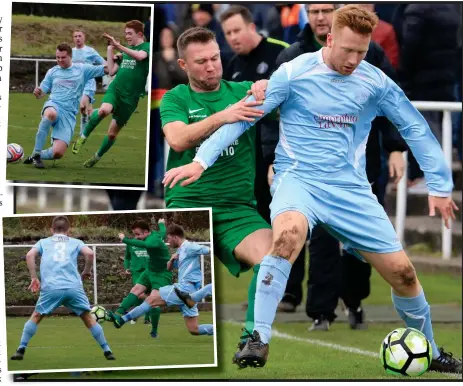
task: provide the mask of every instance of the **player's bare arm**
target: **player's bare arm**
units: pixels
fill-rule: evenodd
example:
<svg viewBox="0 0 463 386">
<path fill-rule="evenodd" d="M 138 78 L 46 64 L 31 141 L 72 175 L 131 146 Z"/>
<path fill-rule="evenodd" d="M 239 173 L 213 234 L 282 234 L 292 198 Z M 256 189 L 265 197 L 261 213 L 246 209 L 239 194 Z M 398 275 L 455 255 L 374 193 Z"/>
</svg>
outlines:
<svg viewBox="0 0 463 386">
<path fill-rule="evenodd" d="M 124 46 L 112 36 L 104 32 L 103 37 L 107 39 L 109 43 L 113 46 L 118 50 L 125 53 L 134 59 L 138 61 L 141 61 L 147 58 L 149 54 L 145 51 L 139 51 L 130 49 Z"/>
<path fill-rule="evenodd" d="M 228 108 L 209 117 L 201 121 L 190 124 L 189 125 L 179 121 L 168 123 L 163 128 L 166 139 L 172 149 L 177 152 L 180 152 L 196 146 L 218 129 L 225 124 L 230 123 L 234 123 L 240 121 L 247 121 L 252 122 L 257 118 L 263 116 L 263 111 L 254 107 L 261 105 L 261 101 L 245 102 L 247 96 Z"/>
<path fill-rule="evenodd" d="M 88 247 L 87 246 L 82 248 L 80 252 L 84 256 L 85 260 L 85 264 L 84 269 L 81 275 L 81 279 L 85 280 L 89 279 L 91 276 L 91 270 L 93 266 L 94 254 L 92 250 Z"/>
<path fill-rule="evenodd" d="M 109 75 L 112 76 L 117 72 L 118 66 L 115 61 L 117 58 L 114 54 L 114 46 L 110 45 L 108 45 L 107 50 L 107 64 L 109 71 Z M 117 66 L 116 68 L 114 67 Z"/>
<path fill-rule="evenodd" d="M 27 253 L 26 258 L 27 265 L 31 278 L 31 282 L 28 288 L 31 292 L 35 293 L 39 291 L 40 289 L 40 282 L 37 276 L 35 259 L 39 255 L 39 251 L 35 248 L 33 248 Z"/>
</svg>

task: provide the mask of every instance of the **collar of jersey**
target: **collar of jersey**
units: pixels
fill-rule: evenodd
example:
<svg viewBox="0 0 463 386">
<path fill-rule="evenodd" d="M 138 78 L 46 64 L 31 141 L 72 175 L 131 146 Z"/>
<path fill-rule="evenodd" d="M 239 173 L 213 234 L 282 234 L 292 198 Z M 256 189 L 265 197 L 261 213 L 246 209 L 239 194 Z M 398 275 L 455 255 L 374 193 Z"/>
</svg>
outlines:
<svg viewBox="0 0 463 386">
<path fill-rule="evenodd" d="M 188 85 L 190 92 L 197 95 L 201 95 L 201 99 L 212 102 L 221 100 L 223 95 L 226 91 L 226 88 L 223 80 L 220 81 L 220 86 L 219 90 L 215 91 L 207 92 L 197 92 L 192 89 L 189 83 L 189 85 Z"/>
</svg>

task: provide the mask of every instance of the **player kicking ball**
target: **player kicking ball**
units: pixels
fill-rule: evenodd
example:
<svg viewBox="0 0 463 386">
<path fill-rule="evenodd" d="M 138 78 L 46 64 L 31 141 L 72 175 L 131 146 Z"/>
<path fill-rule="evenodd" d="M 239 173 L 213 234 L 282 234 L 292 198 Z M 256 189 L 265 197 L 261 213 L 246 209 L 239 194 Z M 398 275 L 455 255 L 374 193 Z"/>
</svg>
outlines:
<svg viewBox="0 0 463 386">
<path fill-rule="evenodd" d="M 327 36 L 327 46 L 314 53 L 304 54 L 282 65 L 270 78 L 265 95 L 254 95 L 257 100 L 265 99 L 262 108 L 266 113 L 280 107 L 280 140 L 277 147 L 274 167 L 276 172 L 271 189 L 272 193 L 271 213 L 273 236 L 273 245 L 261 263 L 257 281 L 254 332 L 236 359 L 244 366 L 263 367 L 267 361 L 273 324 L 278 304 L 282 299 L 292 265 L 315 225 L 321 225 L 343 243 L 343 248 L 372 265 L 391 287 L 393 305 L 407 326 L 420 330 L 428 339 L 432 347 L 433 358 L 429 370 L 462 374 L 462 361 L 438 347 L 434 339 L 430 308 L 413 266 L 404 250 L 386 213 L 373 194 L 361 161 L 365 155 L 364 142 L 369 134 L 372 120 L 378 115 L 386 116 L 397 128 L 411 149 L 425 175 L 429 193 L 430 216 L 435 216 L 436 209 L 441 213 L 447 227 L 458 209 L 451 197 L 453 186 L 451 171 L 446 162 L 441 148 L 422 115 L 416 110 L 400 88 L 380 70 L 364 61 L 378 17 L 373 13 L 354 5 L 348 5 L 335 11 L 331 33 Z M 167 171 L 164 183 L 172 188 L 178 181 L 188 178 L 180 184 L 187 185 L 195 181 L 217 160 L 223 150 L 251 126 L 249 122 L 241 121 L 221 128 L 202 144 L 191 164 Z"/>
<path fill-rule="evenodd" d="M 73 135 L 80 101 L 83 94 L 85 85 L 92 79 L 108 73 L 108 69 L 105 65 L 73 64 L 72 59 L 72 49 L 70 45 L 63 43 L 56 48 L 56 57 L 57 65 L 48 70 L 44 79 L 39 86 L 34 89 L 33 94 L 38 100 L 50 92 L 50 97 L 44 105 L 42 111 L 42 119 L 39 125 L 33 152 L 24 162 L 24 164 L 32 164 L 37 168 L 41 169 L 46 168 L 42 161 L 62 158 L 70 143 Z M 52 127 L 52 146 L 43 151 L 49 132 Z"/>
<path fill-rule="evenodd" d="M 168 270 L 178 267 L 178 284 L 165 286 L 158 289 L 154 289 L 142 304 L 123 316 L 121 316 L 110 311 L 109 316 L 116 328 L 120 328 L 126 323 L 139 317 L 154 307 L 167 306 L 179 306 L 183 314 L 186 327 L 191 335 L 213 335 L 213 324 L 199 324 L 198 321 L 199 312 L 196 304 L 203 298 L 212 294 L 212 285 L 209 284 L 201 288 L 201 279 L 200 256 L 210 254 L 210 248 L 186 240 L 183 228 L 175 224 L 171 224 L 167 230 L 167 240 L 170 246 L 177 248 L 177 252 L 170 259 L 167 264 Z M 119 237 L 124 240 L 123 233 Z"/>
<path fill-rule="evenodd" d="M 68 236 L 70 226 L 68 218 L 64 216 L 56 216 L 52 222 L 52 236 L 38 241 L 26 256 L 27 265 L 31 276 L 31 283 L 29 288 L 33 294 L 41 291 L 36 307 L 29 320 L 25 323 L 19 346 L 16 352 L 10 360 L 23 360 L 26 349 L 31 339 L 36 333 L 39 325 L 45 315 L 50 315 L 54 310 L 62 305 L 69 308 L 80 317 L 94 338 L 101 347 L 107 360 L 114 360 L 115 358 L 105 338 L 103 329 L 90 314 L 91 308 L 83 287 L 82 279 L 90 279 L 94 256 L 93 251 L 80 240 Z M 83 272 L 80 276 L 77 267 L 77 260 L 79 253 L 85 257 L 85 264 Z M 40 281 L 37 277 L 35 259 L 41 254 Z"/>
<path fill-rule="evenodd" d="M 77 155 L 93 131 L 103 119 L 112 114 L 112 119 L 107 134 L 96 154 L 85 162 L 84 166 L 88 168 L 93 167 L 114 144 L 121 129 L 126 124 L 136 109 L 140 98 L 145 92 L 146 82 L 149 70 L 149 60 L 150 44 L 144 41 L 144 23 L 133 19 L 125 24 L 125 37 L 129 46 L 124 46 L 113 37 L 105 33 L 103 36 L 108 40 L 108 53 L 107 58 L 110 75 L 117 74 L 103 97 L 102 104 L 98 110 L 94 111 L 82 134 L 73 145 L 72 152 Z M 122 55 L 121 61 L 114 62 L 114 49 L 121 51 Z"/>
</svg>

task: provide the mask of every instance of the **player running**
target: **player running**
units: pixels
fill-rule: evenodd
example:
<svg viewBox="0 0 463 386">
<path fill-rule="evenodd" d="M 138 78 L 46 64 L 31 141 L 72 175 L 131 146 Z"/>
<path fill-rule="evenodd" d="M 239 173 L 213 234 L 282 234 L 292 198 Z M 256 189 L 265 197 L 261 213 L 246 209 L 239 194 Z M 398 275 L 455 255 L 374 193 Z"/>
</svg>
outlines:
<svg viewBox="0 0 463 386">
<path fill-rule="evenodd" d="M 74 154 L 78 154 L 81 148 L 98 124 L 108 115 L 112 114 L 112 119 L 107 133 L 99 149 L 94 156 L 85 162 L 84 166 L 89 168 L 94 166 L 113 145 L 121 129 L 128 121 L 136 109 L 140 98 L 144 94 L 149 68 L 150 43 L 144 41 L 144 24 L 136 19 L 125 23 L 125 36 L 128 46 L 123 45 L 113 37 L 105 33 L 103 36 L 108 40 L 108 65 L 111 71 L 110 75 L 118 74 L 108 88 L 103 98 L 102 103 L 98 111 L 94 111 L 82 134 L 73 145 L 72 150 Z M 120 61 L 114 62 L 114 48 L 122 52 L 122 57 Z"/>
<path fill-rule="evenodd" d="M 35 88 L 33 94 L 38 100 L 50 92 L 50 97 L 44 105 L 41 113 L 42 119 L 39 125 L 33 152 L 23 163 L 32 164 L 37 168 L 43 169 L 45 167 L 42 160 L 50 160 L 62 158 L 73 136 L 79 104 L 86 84 L 92 79 L 108 73 L 108 69 L 106 65 L 73 64 L 72 59 L 72 48 L 67 43 L 61 43 L 56 50 L 56 57 L 57 65 L 47 71 L 46 75 L 40 86 Z M 43 150 L 51 127 L 53 127 L 51 135 L 53 143 L 50 148 Z"/>
<path fill-rule="evenodd" d="M 110 319 L 112 320 L 116 328 L 120 328 L 127 322 L 137 318 L 154 307 L 179 305 L 183 314 L 186 327 L 191 335 L 214 335 L 213 324 L 205 324 L 199 325 L 198 320 L 199 313 L 196 303 L 207 296 L 212 295 L 212 284 L 207 285 L 201 289 L 201 279 L 200 256 L 210 254 L 210 248 L 186 240 L 183 228 L 177 224 L 173 224 L 168 227 L 167 234 L 167 240 L 170 246 L 178 250 L 167 263 L 168 269 L 178 268 L 178 281 L 177 285 L 172 285 L 164 286 L 158 289 L 154 289 L 146 299 L 143 304 L 123 316 L 109 312 Z M 188 301 L 188 305 L 183 303 Z"/>
<path fill-rule="evenodd" d="M 429 192 L 430 215 L 434 217 L 436 209 L 440 211 L 447 227 L 457 208 L 451 197 L 453 187 L 451 171 L 446 163 L 440 146 L 422 115 L 416 110 L 398 86 L 380 70 L 364 61 L 373 31 L 379 19 L 375 14 L 355 5 L 349 5 L 335 11 L 331 33 L 327 36 L 327 46 L 315 53 L 304 54 L 280 67 L 269 80 L 263 108 L 267 113 L 280 106 L 280 140 L 276 151 L 275 174 L 272 190 L 271 212 L 273 235 L 273 244 L 269 254 L 265 256 L 259 272 L 255 306 L 255 330 L 237 359 L 242 365 L 263 366 L 267 360 L 272 326 L 278 304 L 282 297 L 292 265 L 315 225 L 320 224 L 343 243 L 345 249 L 371 264 L 391 286 L 393 304 L 406 325 L 422 331 L 432 345 L 433 359 L 429 369 L 435 372 L 462 373 L 462 362 L 437 347 L 434 340 L 429 306 L 413 266 L 402 247 L 387 215 L 373 194 L 364 170 L 359 167 L 359 161 L 364 155 L 364 144 L 376 115 L 384 115 L 395 125 L 413 152 L 425 174 Z M 223 150 L 250 127 L 249 121 L 223 126 L 200 147 L 194 163 L 168 172 L 164 183 L 173 185 L 184 177 L 189 179 L 181 184 L 188 184 L 194 181 L 218 159 Z M 258 99 L 265 97 L 256 92 Z"/>
<path fill-rule="evenodd" d="M 253 268 L 253 277 L 248 288 L 248 303 L 245 328 L 252 331 L 254 323 L 254 305 L 256 282 L 260 262 L 271 246 L 271 232 L 269 224 L 258 213 L 254 196 L 256 133 L 254 126 L 223 151 L 217 163 L 206 172 L 204 179 L 188 187 L 177 186 L 172 189 L 166 187 L 166 204 L 168 208 L 212 207 L 214 246 L 214 253 L 234 277 L 239 277 L 240 273 Z M 254 107 L 262 103 L 243 101 L 253 82 L 229 82 L 221 79 L 223 70 L 220 58 L 220 50 L 213 33 L 205 28 L 195 27 L 184 32 L 178 39 L 179 64 L 189 77 L 189 85 L 180 85 L 164 94 L 161 104 L 161 114 L 163 130 L 170 147 L 167 164 L 167 170 L 187 164 L 192 161 L 201 142 L 223 124 L 246 120 L 252 124 L 256 118 L 261 116 L 262 112 Z M 244 347 L 247 338 L 242 336 L 239 345 L 239 350 Z"/>
<path fill-rule="evenodd" d="M 76 63 L 84 63 L 92 65 L 102 65 L 106 63 L 104 59 L 99 54 L 95 49 L 85 44 L 86 38 L 86 34 L 81 30 L 74 30 L 72 35 L 75 46 L 72 50 L 73 62 Z M 94 97 L 96 90 L 96 81 L 92 78 L 87 83 L 84 88 L 84 90 L 79 106 L 81 115 L 80 130 L 80 134 L 82 134 L 84 128 L 88 121 L 88 117 L 93 111 L 92 105 L 95 101 Z"/>
<path fill-rule="evenodd" d="M 122 237 L 121 241 L 127 245 L 127 249 L 136 254 L 139 253 L 141 258 L 146 252 L 148 256 L 146 269 L 134 280 L 134 286 L 128 295 L 122 302 L 116 311 L 117 314 L 124 315 L 131 308 L 140 305 L 144 300 L 147 294 L 154 290 L 158 290 L 160 287 L 168 285 L 172 283 L 172 274 L 167 268 L 167 263 L 170 259 L 169 251 L 163 240 L 166 234 L 166 230 L 164 220 L 160 219 L 158 224 L 159 226 L 159 231 L 150 231 L 150 227 L 148 223 L 144 221 L 137 221 L 132 225 L 132 229 L 135 239 L 131 239 Z M 158 334 L 158 327 L 161 311 L 159 307 L 146 311 L 149 313 L 152 326 L 150 334 L 152 338 L 157 338 Z"/>
<path fill-rule="evenodd" d="M 39 324 L 45 315 L 50 315 L 54 310 L 62 305 L 69 308 L 80 317 L 94 338 L 104 351 L 104 355 L 107 360 L 114 360 L 115 358 L 105 338 L 103 329 L 90 314 L 91 308 L 83 287 L 82 279 L 90 279 L 94 256 L 93 251 L 80 240 L 69 237 L 70 224 L 68 218 L 64 216 L 56 216 L 52 222 L 52 236 L 38 241 L 26 256 L 27 265 L 31 276 L 31 283 L 29 288 L 33 294 L 40 291 L 40 295 L 30 319 L 25 323 L 19 347 L 10 360 L 23 360 L 28 343 L 36 333 Z M 77 260 L 79 253 L 85 257 L 85 264 L 83 272 L 79 275 L 77 264 Z M 35 258 L 41 254 L 40 275 L 40 281 L 37 276 L 35 262 Z"/>
</svg>

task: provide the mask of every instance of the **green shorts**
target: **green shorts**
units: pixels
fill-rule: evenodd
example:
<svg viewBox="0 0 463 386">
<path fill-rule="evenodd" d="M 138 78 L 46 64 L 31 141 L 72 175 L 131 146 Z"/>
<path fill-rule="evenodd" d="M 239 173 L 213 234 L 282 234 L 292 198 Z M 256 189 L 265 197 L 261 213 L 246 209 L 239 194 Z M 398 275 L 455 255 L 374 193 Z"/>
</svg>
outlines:
<svg viewBox="0 0 463 386">
<path fill-rule="evenodd" d="M 144 271 L 145 273 L 145 270 L 140 270 L 142 271 L 133 271 L 131 272 L 132 280 L 132 284 L 135 285 L 137 284 L 139 278 Z"/>
<path fill-rule="evenodd" d="M 254 232 L 261 229 L 271 229 L 270 225 L 261 217 L 256 208 L 252 205 L 237 204 L 228 208 L 212 208 L 213 227 L 214 253 L 217 257 L 227 268 L 233 276 L 239 277 L 240 273 L 248 271 L 251 267 L 237 260 L 233 252 L 240 242 L 249 235 Z M 193 205 L 175 202 L 170 204 L 168 208 L 186 208 L 201 207 Z"/>
<path fill-rule="evenodd" d="M 123 127 L 127 123 L 131 116 L 135 111 L 137 107 L 138 103 L 138 98 L 133 99 L 129 100 L 120 96 L 115 92 L 108 90 L 104 95 L 101 103 L 110 103 L 113 107 L 113 111 L 112 115 L 114 119 L 119 127 Z"/>
<path fill-rule="evenodd" d="M 157 290 L 162 287 L 172 284 L 172 272 L 152 272 L 146 269 L 138 278 L 136 284 L 140 284 L 146 287 L 148 291 Z"/>
</svg>

